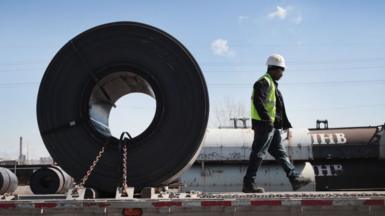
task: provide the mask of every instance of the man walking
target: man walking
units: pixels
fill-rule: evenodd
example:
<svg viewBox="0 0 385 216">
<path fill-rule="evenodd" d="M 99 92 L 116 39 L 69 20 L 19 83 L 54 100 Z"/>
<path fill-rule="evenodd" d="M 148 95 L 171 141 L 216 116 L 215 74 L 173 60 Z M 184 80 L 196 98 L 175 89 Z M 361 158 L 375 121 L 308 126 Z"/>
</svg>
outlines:
<svg viewBox="0 0 385 216">
<path fill-rule="evenodd" d="M 281 78 L 286 67 L 284 58 L 281 55 L 275 54 L 267 58 L 267 73 L 255 82 L 251 100 L 251 106 L 252 128 L 254 131 L 254 140 L 252 145 L 252 149 L 246 174 L 243 180 L 243 187 L 242 191 L 246 193 L 260 193 L 265 192 L 263 188 L 257 186 L 256 181 L 255 183 L 256 174 L 266 153 L 269 152 L 280 164 L 286 173 L 292 186 L 293 190 L 297 190 L 301 187 L 309 183 L 312 180 L 299 176 L 290 160 L 281 142 L 280 129 L 287 129 L 292 127 L 287 117 L 282 96 L 279 90 L 277 81 Z"/>
</svg>

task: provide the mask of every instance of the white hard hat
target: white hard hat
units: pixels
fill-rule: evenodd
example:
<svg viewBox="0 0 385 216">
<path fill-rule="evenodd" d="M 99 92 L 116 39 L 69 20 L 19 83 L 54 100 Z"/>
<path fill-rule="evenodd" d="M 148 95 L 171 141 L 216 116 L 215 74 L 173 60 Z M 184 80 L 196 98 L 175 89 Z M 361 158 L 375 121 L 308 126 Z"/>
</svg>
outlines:
<svg viewBox="0 0 385 216">
<path fill-rule="evenodd" d="M 277 66 L 281 67 L 286 68 L 285 60 L 283 56 L 278 54 L 274 54 L 270 56 L 269 56 L 266 63 L 267 66 Z"/>
</svg>

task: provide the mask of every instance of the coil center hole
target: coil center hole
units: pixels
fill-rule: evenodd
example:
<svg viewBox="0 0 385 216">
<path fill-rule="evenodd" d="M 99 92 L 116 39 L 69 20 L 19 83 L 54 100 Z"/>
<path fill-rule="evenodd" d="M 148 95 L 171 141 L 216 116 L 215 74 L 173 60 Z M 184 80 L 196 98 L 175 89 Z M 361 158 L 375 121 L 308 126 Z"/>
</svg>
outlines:
<svg viewBox="0 0 385 216">
<path fill-rule="evenodd" d="M 156 103 L 155 99 L 145 94 L 141 93 L 131 93 L 120 98 L 115 104 L 116 108 L 112 108 L 109 119 L 109 126 L 111 133 L 114 137 L 119 137 L 123 131 L 129 132 L 131 136 L 135 137 L 145 131 L 152 121 L 154 117 L 156 109 Z"/>
<path fill-rule="evenodd" d="M 100 133 L 105 136 L 112 136 L 119 139 L 121 133 L 126 131 L 130 133 L 133 138 L 138 136 L 148 129 L 154 119 L 156 113 L 157 103 L 154 91 L 152 87 L 146 79 L 134 72 L 118 71 L 109 74 L 97 82 L 92 91 L 89 102 L 89 117 L 94 128 Z"/>
</svg>

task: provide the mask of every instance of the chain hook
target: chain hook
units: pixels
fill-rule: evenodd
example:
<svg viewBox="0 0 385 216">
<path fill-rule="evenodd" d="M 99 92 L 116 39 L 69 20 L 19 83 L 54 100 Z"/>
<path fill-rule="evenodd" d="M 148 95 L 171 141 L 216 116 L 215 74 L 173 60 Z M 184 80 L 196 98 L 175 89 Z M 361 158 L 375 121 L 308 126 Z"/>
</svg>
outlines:
<svg viewBox="0 0 385 216">
<path fill-rule="evenodd" d="M 131 135 L 127 132 L 122 132 L 120 136 L 120 141 L 124 141 L 128 139 L 129 140 L 133 139 L 132 138 Z"/>
<path fill-rule="evenodd" d="M 121 136 L 120 137 L 120 144 L 122 152 L 122 194 L 125 196 L 127 196 L 128 192 L 127 175 L 127 147 L 132 138 L 130 134 L 127 132 L 122 132 Z"/>
</svg>

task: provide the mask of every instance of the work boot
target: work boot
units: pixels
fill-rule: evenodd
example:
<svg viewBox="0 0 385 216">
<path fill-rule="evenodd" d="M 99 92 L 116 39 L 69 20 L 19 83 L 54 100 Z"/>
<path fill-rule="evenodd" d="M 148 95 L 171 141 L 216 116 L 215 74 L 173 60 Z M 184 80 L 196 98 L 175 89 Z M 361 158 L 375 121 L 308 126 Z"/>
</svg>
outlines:
<svg viewBox="0 0 385 216">
<path fill-rule="evenodd" d="M 290 182 L 294 191 L 296 191 L 300 188 L 310 183 L 311 183 L 311 179 L 310 178 L 306 178 L 302 176 L 296 176 L 292 178 L 290 178 Z"/>
<path fill-rule="evenodd" d="M 247 193 L 263 193 L 265 192 L 264 188 L 260 187 L 259 188 L 253 180 L 249 180 L 245 179 L 243 183 L 243 185 L 242 192 Z"/>
</svg>

